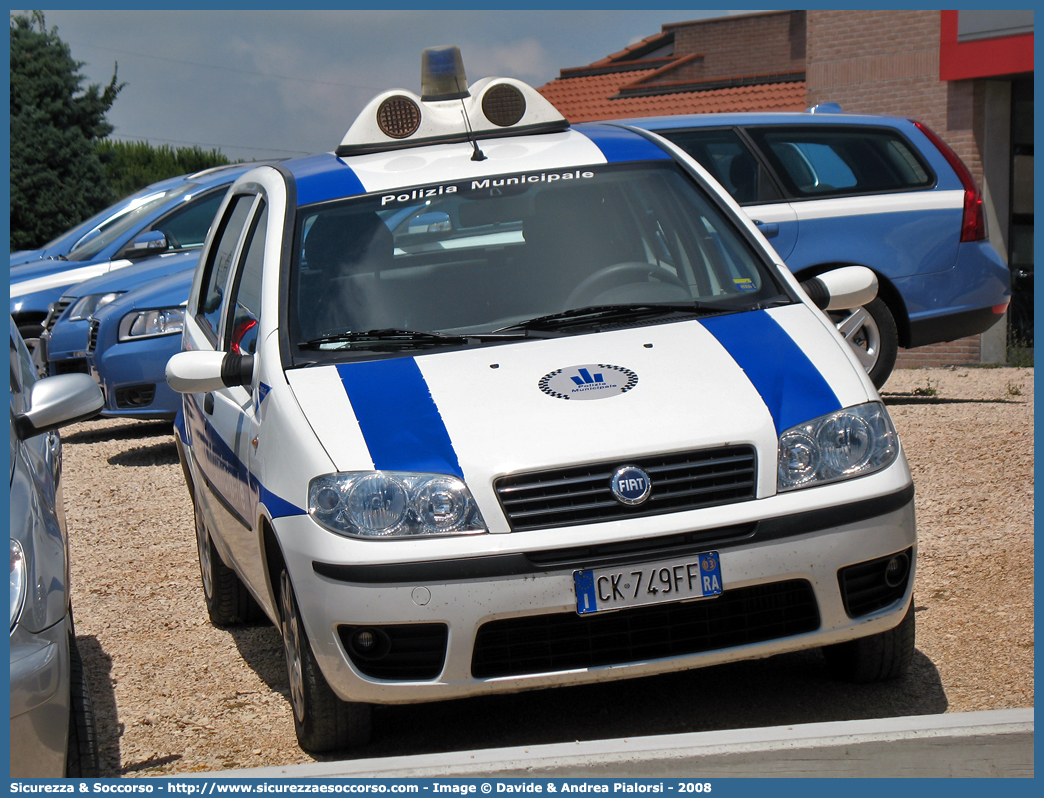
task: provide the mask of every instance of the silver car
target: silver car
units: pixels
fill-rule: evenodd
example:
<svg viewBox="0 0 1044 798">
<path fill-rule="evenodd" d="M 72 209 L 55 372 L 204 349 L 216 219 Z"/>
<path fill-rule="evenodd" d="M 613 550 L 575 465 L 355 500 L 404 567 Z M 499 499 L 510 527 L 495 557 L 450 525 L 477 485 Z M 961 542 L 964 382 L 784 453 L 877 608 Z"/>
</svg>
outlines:
<svg viewBox="0 0 1044 798">
<path fill-rule="evenodd" d="M 38 379 L 27 350 L 12 319 L 11 323 L 10 506 L 10 714 L 10 757 L 12 777 L 97 777 L 99 758 L 92 705 L 75 638 L 69 588 L 69 552 L 60 480 L 61 446 L 57 428 L 95 416 L 104 404 L 100 389 L 87 374 L 70 374 Z"/>
</svg>

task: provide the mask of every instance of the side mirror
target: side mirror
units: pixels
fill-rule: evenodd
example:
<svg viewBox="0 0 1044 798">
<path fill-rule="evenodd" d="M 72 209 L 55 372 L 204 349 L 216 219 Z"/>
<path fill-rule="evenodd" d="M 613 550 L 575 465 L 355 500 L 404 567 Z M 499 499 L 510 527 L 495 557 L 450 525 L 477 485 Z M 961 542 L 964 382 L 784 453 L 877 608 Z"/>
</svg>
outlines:
<svg viewBox="0 0 1044 798">
<path fill-rule="evenodd" d="M 125 249 L 123 253 L 125 257 L 141 257 L 155 255 L 166 251 L 169 247 L 169 243 L 164 232 L 157 230 L 140 233 Z"/>
<path fill-rule="evenodd" d="M 818 276 L 802 282 L 801 286 L 817 306 L 824 311 L 847 310 L 864 306 L 876 298 L 878 291 L 878 281 L 874 272 L 867 267 L 859 266 L 848 266 L 832 270 Z"/>
<path fill-rule="evenodd" d="M 166 368 L 166 380 L 171 389 L 180 393 L 204 393 L 230 387 L 249 384 L 252 380 L 254 361 L 253 355 L 240 355 L 222 352 L 196 351 L 180 352 L 169 359 Z"/>
<path fill-rule="evenodd" d="M 29 411 L 15 416 L 14 423 L 16 434 L 21 441 L 74 423 L 92 418 L 104 407 L 104 400 L 101 390 L 92 378 L 86 374 L 74 373 L 43 378 L 34 383 L 30 391 Z"/>
</svg>

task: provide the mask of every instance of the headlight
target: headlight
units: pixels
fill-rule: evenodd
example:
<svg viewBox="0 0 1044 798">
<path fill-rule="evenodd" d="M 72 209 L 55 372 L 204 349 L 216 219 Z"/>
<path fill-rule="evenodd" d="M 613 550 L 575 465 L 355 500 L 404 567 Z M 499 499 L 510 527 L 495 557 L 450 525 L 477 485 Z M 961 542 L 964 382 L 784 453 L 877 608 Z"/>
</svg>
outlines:
<svg viewBox="0 0 1044 798">
<path fill-rule="evenodd" d="M 180 307 L 175 307 L 130 313 L 121 320 L 118 335 L 120 341 L 138 338 L 154 337 L 179 333 L 183 332 L 184 316 L 184 309 Z"/>
<path fill-rule="evenodd" d="M 95 311 L 111 302 L 120 296 L 123 292 L 109 292 L 102 294 L 91 294 L 82 297 L 73 304 L 70 310 L 69 320 L 87 320 Z"/>
<path fill-rule="evenodd" d="M 395 538 L 425 536 L 477 534 L 487 532 L 478 508 L 465 484 L 456 477 L 444 475 L 378 471 L 374 472 L 349 472 L 326 475 L 312 479 L 309 488 L 309 514 L 322 526 L 339 534 L 372 538 Z"/>
<path fill-rule="evenodd" d="M 10 628 L 13 629 L 20 615 L 24 601 L 26 588 L 26 567 L 24 554 L 20 543 L 12 538 L 10 544 L 11 561 L 10 572 Z"/>
<path fill-rule="evenodd" d="M 780 436 L 778 460 L 778 492 L 866 475 L 886 467 L 896 459 L 899 449 L 898 437 L 887 411 L 881 403 L 867 403 L 838 411 L 787 430 Z"/>
</svg>

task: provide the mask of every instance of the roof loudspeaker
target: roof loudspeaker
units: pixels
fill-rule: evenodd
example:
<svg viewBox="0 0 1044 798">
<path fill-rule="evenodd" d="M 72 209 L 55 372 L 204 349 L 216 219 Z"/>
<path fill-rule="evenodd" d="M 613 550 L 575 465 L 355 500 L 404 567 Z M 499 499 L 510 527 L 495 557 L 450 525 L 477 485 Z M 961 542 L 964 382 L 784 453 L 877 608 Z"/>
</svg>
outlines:
<svg viewBox="0 0 1044 798">
<path fill-rule="evenodd" d="M 509 84 L 503 83 L 491 87 L 483 94 L 481 105 L 484 116 L 495 125 L 502 127 L 509 127 L 519 122 L 527 110 L 525 97 L 519 89 Z"/>
<path fill-rule="evenodd" d="M 421 121 L 421 112 L 419 107 L 411 98 L 401 95 L 395 95 L 384 100 L 380 105 L 377 111 L 377 123 L 381 132 L 394 139 L 402 139 L 413 135 L 419 128 Z"/>
</svg>

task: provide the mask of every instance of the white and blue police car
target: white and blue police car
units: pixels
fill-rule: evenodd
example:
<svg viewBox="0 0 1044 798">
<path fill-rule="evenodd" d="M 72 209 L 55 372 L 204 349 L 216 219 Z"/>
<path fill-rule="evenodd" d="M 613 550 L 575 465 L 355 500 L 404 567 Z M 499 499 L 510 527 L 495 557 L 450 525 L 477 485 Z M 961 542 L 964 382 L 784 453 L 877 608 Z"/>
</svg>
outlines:
<svg viewBox="0 0 1044 798">
<path fill-rule="evenodd" d="M 363 110 L 335 152 L 256 168 L 233 183 L 208 235 L 185 310 L 182 350 L 167 365 L 167 381 L 184 399 L 175 434 L 193 502 L 203 585 L 211 621 L 221 625 L 267 616 L 281 628 L 299 743 L 316 752 L 365 743 L 372 704 L 427 701 L 657 674 L 817 647 L 841 676 L 867 681 L 899 676 L 915 650 L 912 593 L 916 545 L 912 478 L 892 422 L 870 379 L 823 310 L 859 306 L 874 298 L 872 272 L 852 266 L 799 285 L 755 226 L 699 163 L 654 133 L 611 124 L 572 126 L 534 90 L 515 79 L 487 78 L 467 86 L 456 47 L 425 51 L 421 96 L 401 89 L 381 93 Z"/>
</svg>

